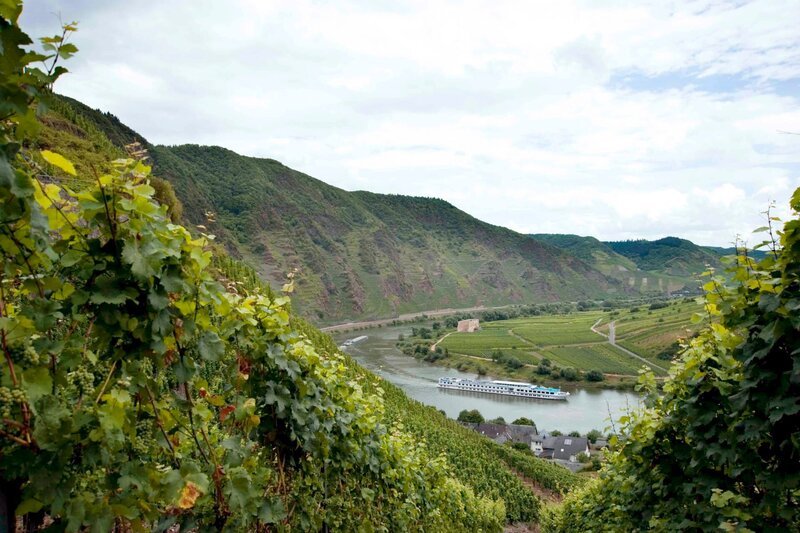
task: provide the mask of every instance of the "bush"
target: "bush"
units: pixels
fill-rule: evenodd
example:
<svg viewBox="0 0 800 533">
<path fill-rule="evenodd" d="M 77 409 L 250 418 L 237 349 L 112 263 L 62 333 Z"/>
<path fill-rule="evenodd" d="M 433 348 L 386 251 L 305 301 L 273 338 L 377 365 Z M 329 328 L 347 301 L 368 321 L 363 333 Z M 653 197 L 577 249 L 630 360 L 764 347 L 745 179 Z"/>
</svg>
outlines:
<svg viewBox="0 0 800 533">
<path fill-rule="evenodd" d="M 575 368 L 571 367 L 562 368 L 560 372 L 561 377 L 568 381 L 576 381 L 580 378 L 580 374 Z"/>
<path fill-rule="evenodd" d="M 529 445 L 523 442 L 513 442 L 512 444 L 511 442 L 511 447 L 517 450 L 525 452 L 531 453 L 531 449 Z"/>
<path fill-rule="evenodd" d="M 517 425 L 524 425 L 531 426 L 535 427 L 536 426 L 533 420 L 530 419 L 526 417 L 519 417 L 512 422 L 512 424 Z"/>
<path fill-rule="evenodd" d="M 586 373 L 585 377 L 586 381 L 595 382 L 600 382 L 604 380 L 604 375 L 601 371 L 597 370 L 591 370 Z"/>
<path fill-rule="evenodd" d="M 581 436 L 580 432 L 576 431 L 572 431 L 568 433 L 568 436 L 573 437 L 577 437 L 575 438 L 581 437 Z"/>
<path fill-rule="evenodd" d="M 483 423 L 485 420 L 481 413 L 477 409 L 469 410 L 465 409 L 460 412 L 457 418 L 458 422 L 473 423 Z"/>
<path fill-rule="evenodd" d="M 602 437 L 602 433 L 599 430 L 593 429 L 592 430 L 588 432 L 586 436 L 590 443 L 595 444 L 600 437 Z"/>
<path fill-rule="evenodd" d="M 800 365 L 800 324 L 797 312 L 800 307 L 800 187 L 790 199 L 794 218 L 776 232 L 774 219 L 767 214 L 768 254 L 757 263 L 749 254 L 737 256 L 727 276 L 714 276 L 705 283 L 707 310 L 715 315 L 713 322 L 699 333 L 672 369 L 660 394 L 653 373 L 643 374 L 639 387 L 646 392 L 645 409 L 629 414 L 620 421 L 621 438 L 611 440 L 616 449 L 608 455 L 602 476 L 584 489 L 569 495 L 545 529 L 556 532 L 596 530 L 623 531 L 678 531 L 797 531 L 800 523 L 800 478 L 797 467 L 800 462 L 800 381 L 794 378 Z"/>
</svg>

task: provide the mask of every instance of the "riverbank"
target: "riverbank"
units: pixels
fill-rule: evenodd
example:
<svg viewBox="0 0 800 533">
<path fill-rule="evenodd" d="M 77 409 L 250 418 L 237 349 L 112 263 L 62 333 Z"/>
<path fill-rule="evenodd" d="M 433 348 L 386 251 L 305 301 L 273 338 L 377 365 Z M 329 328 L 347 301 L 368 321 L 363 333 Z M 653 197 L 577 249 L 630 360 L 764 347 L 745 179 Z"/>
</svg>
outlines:
<svg viewBox="0 0 800 533">
<path fill-rule="evenodd" d="M 372 372 L 402 389 L 409 397 L 443 411 L 454 420 L 462 410 L 478 409 L 487 419 L 502 417 L 508 420 L 524 417 L 534 420 L 540 429 L 551 431 L 557 429 L 566 432 L 575 430 L 585 433 L 595 428 L 604 433 L 610 431 L 610 419 L 616 419 L 639 406 L 640 395 L 635 392 L 610 388 L 583 387 L 587 382 L 558 382 L 557 386 L 570 392 L 569 400 L 565 402 L 485 394 L 475 392 L 440 389 L 437 385 L 438 379 L 445 375 L 475 379 L 478 373 L 472 371 L 463 372 L 454 367 L 449 368 L 404 355 L 396 347 L 398 335 L 410 335 L 411 324 L 378 328 L 358 333 L 367 335 L 368 339 L 350 346 L 346 350 L 358 363 Z M 334 339 L 340 344 L 354 336 L 346 333 L 336 333 Z"/>
<path fill-rule="evenodd" d="M 510 371 L 503 365 L 482 357 L 472 356 L 465 354 L 451 353 L 447 356 L 430 363 L 436 366 L 457 370 L 461 372 L 474 373 L 484 379 L 508 379 L 559 388 L 570 391 L 575 389 L 633 391 L 638 381 L 638 376 L 604 374 L 604 379 L 600 381 L 553 379 L 535 373 L 536 365 L 525 365 L 526 372 Z"/>
<path fill-rule="evenodd" d="M 391 326 L 432 318 L 439 318 L 459 314 L 504 309 L 511 307 L 518 304 L 507 304 L 509 305 L 491 307 L 481 306 L 453 309 L 455 308 L 449 308 L 425 311 L 398 315 L 398 317 L 345 323 L 318 328 L 322 331 L 328 333 L 341 332 L 348 332 L 359 331 L 378 327 Z"/>
</svg>

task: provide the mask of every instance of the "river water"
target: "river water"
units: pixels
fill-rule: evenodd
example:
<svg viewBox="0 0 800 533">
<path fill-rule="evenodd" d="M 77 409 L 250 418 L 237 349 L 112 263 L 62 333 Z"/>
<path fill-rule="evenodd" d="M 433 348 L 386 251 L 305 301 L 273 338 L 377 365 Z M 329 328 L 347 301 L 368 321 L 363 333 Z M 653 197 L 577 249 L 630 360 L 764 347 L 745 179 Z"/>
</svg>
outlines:
<svg viewBox="0 0 800 533">
<path fill-rule="evenodd" d="M 638 407 L 639 397 L 636 393 L 611 390 L 585 390 L 575 386 L 561 386 L 571 394 L 567 401 L 551 401 L 439 389 L 437 383 L 439 377 L 450 376 L 476 378 L 476 374 L 469 374 L 437 366 L 402 354 L 395 345 L 399 334 L 410 335 L 411 325 L 403 325 L 371 329 L 360 332 L 334 334 L 334 339 L 340 344 L 347 339 L 367 334 L 367 339 L 346 348 L 347 353 L 354 357 L 360 364 L 403 389 L 410 397 L 442 410 L 451 418 L 455 418 L 462 409 L 478 409 L 486 419 L 502 417 L 508 422 L 523 416 L 532 419 L 540 430 L 559 430 L 565 433 L 576 430 L 584 434 L 594 428 L 606 433 L 611 430 L 609 412 L 615 421 L 628 410 Z"/>
</svg>

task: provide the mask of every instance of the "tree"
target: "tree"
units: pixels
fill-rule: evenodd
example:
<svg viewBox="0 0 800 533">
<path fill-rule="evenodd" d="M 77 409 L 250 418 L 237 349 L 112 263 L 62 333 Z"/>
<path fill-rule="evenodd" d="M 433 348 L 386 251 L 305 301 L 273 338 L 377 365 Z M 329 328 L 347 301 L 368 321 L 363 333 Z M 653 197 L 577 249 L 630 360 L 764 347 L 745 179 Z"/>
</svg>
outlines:
<svg viewBox="0 0 800 533">
<path fill-rule="evenodd" d="M 576 431 L 573 431 L 569 432 L 568 436 L 573 437 L 581 437 L 581 436 L 580 432 Z"/>
<path fill-rule="evenodd" d="M 459 422 L 470 423 L 483 423 L 485 420 L 481 413 L 477 409 L 469 410 L 465 409 L 460 412 L 457 419 Z"/>
<path fill-rule="evenodd" d="M 601 371 L 597 370 L 589 370 L 585 375 L 585 380 L 592 382 L 600 382 L 604 380 L 604 375 Z"/>
<path fill-rule="evenodd" d="M 588 432 L 586 436 L 590 443 L 595 444 L 597 441 L 602 435 L 602 434 L 599 430 L 593 429 L 592 430 Z"/>
<path fill-rule="evenodd" d="M 507 425 L 507 423 L 503 417 L 496 417 L 498 418 L 488 420 L 489 423 L 501 425 Z"/>
<path fill-rule="evenodd" d="M 800 355 L 800 187 L 790 199 L 794 217 L 779 230 L 768 209 L 766 226 L 757 230 L 766 233 L 767 256 L 757 262 L 747 251 L 740 250 L 726 277 L 712 275 L 705 285 L 705 317 L 713 319 L 690 343 L 673 367 L 660 396 L 652 373 L 643 374 L 638 388 L 647 392 L 646 409 L 623 417 L 618 425 L 621 435 L 610 440 L 613 450 L 599 479 L 566 499 L 550 530 L 565 531 L 600 529 L 616 530 L 797 531 L 800 523 L 800 432 L 800 381 L 797 377 Z"/>
<path fill-rule="evenodd" d="M 554 430 L 549 434 L 552 436 L 560 436 L 564 434 L 560 431 L 558 430 Z"/>
<path fill-rule="evenodd" d="M 560 376 L 568 381 L 577 381 L 580 377 L 579 373 L 575 368 L 571 367 L 561 368 Z"/>
<path fill-rule="evenodd" d="M 526 417 L 519 417 L 512 422 L 512 424 L 517 425 L 519 425 L 536 426 L 533 420 L 530 419 Z"/>
</svg>

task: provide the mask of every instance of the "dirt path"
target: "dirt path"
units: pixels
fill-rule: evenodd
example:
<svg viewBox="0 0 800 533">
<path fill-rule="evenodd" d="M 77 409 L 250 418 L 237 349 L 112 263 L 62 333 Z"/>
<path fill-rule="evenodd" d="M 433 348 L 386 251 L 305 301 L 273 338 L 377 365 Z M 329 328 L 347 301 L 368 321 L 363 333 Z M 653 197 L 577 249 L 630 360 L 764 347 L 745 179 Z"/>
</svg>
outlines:
<svg viewBox="0 0 800 533">
<path fill-rule="evenodd" d="M 451 332 L 446 334 L 435 342 L 430 348 L 430 351 L 435 351 L 439 344 L 440 343 L 450 335 L 454 332 Z"/>
<path fill-rule="evenodd" d="M 654 367 L 666 372 L 667 369 L 656 364 L 621 346 L 616 343 L 615 326 L 615 321 L 609 322 L 609 333 L 607 335 L 597 330 L 596 327 L 603 319 L 599 319 L 590 329 L 595 333 L 604 337 L 607 338 L 608 343 L 615 348 L 620 351 L 643 362 L 646 366 Z"/>
</svg>

